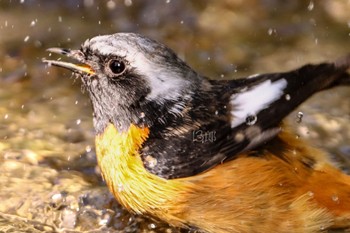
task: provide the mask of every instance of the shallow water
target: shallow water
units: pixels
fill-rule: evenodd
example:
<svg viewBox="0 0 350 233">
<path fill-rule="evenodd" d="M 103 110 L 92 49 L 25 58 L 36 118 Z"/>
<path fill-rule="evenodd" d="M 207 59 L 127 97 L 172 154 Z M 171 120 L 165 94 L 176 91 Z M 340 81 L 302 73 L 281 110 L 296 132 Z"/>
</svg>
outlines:
<svg viewBox="0 0 350 233">
<path fill-rule="evenodd" d="M 350 52 L 350 4 L 346 1 L 325 0 L 319 1 L 289 1 L 285 2 L 260 0 L 211 2 L 207 1 L 121 1 L 47 1 L 17 1 L 0 2 L 0 188 L 0 232 L 84 232 L 181 232 L 163 223 L 132 215 L 119 206 L 109 193 L 99 174 L 95 159 L 90 104 L 86 96 L 81 92 L 79 82 L 70 73 L 54 68 L 47 68 L 41 61 L 43 57 L 49 57 L 46 48 L 59 46 L 77 48 L 86 39 L 96 35 L 124 31 L 131 31 L 141 33 L 163 42 L 172 48 L 194 68 L 199 72 L 215 79 L 237 78 L 248 74 L 288 70 L 306 63 L 333 59 Z M 326 149 L 340 164 L 345 171 L 350 170 L 350 88 L 339 88 L 315 95 L 288 117 L 298 136 Z M 298 115 L 298 111 L 303 113 L 302 119 Z"/>
</svg>

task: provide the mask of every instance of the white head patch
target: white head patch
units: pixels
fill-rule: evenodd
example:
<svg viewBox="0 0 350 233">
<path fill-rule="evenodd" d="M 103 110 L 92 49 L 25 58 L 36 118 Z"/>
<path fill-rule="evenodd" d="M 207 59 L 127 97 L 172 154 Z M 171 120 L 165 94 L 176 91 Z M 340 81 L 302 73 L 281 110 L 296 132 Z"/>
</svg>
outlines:
<svg viewBox="0 0 350 233">
<path fill-rule="evenodd" d="M 255 116 L 262 110 L 267 108 L 272 103 L 280 98 L 284 94 L 284 90 L 287 86 L 287 82 L 285 79 L 281 79 L 271 83 L 271 80 L 267 80 L 244 92 L 236 94 L 231 96 L 230 100 L 231 108 L 232 108 L 231 115 L 232 116 L 231 127 L 233 128 L 245 122 L 248 116 Z"/>
<path fill-rule="evenodd" d="M 152 100 L 156 100 L 160 101 L 165 100 L 175 100 L 182 96 L 181 90 L 186 86 L 190 84 L 190 81 L 178 76 L 182 75 L 175 70 L 165 64 L 157 63 L 158 44 L 146 38 L 130 33 L 118 33 L 113 35 L 107 35 L 94 37 L 90 41 L 86 42 L 92 50 L 98 51 L 103 55 L 113 55 L 123 57 L 129 62 L 131 67 L 135 68 L 135 72 L 145 77 L 146 80 L 149 84 L 151 91 L 146 98 Z"/>
</svg>

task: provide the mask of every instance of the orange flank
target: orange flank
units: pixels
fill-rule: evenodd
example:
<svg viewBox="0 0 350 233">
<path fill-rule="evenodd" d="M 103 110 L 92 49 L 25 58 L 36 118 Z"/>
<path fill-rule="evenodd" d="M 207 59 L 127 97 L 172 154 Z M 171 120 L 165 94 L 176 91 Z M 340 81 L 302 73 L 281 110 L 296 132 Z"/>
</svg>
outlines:
<svg viewBox="0 0 350 233">
<path fill-rule="evenodd" d="M 309 147 L 301 141 L 286 133 L 282 133 L 265 148 L 260 151 L 255 151 L 259 156 L 248 156 L 244 153 L 237 159 L 218 165 L 216 169 L 212 169 L 195 176 L 184 178 L 166 180 L 150 173 L 145 169 L 138 151 L 149 134 L 149 130 L 131 125 L 127 132 L 119 133 L 111 123 L 104 132 L 96 137 L 96 146 L 98 161 L 108 186 L 118 200 L 131 211 L 141 214 L 150 214 L 177 226 L 191 225 L 209 232 L 223 233 L 231 232 L 316 232 L 329 227 L 345 227 L 350 225 L 350 178 L 333 167 L 321 151 Z"/>
</svg>

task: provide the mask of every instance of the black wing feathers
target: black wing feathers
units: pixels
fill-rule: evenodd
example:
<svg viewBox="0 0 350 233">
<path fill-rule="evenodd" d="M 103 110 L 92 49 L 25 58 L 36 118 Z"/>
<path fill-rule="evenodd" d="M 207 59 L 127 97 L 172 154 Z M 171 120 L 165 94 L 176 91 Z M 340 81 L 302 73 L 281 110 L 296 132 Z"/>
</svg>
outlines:
<svg viewBox="0 0 350 233">
<path fill-rule="evenodd" d="M 278 134 L 281 121 L 300 104 L 315 93 L 336 86 L 350 84 L 350 77 L 347 71 L 350 65 L 350 59 L 348 57 L 335 63 L 324 63 L 316 65 L 306 65 L 298 69 L 289 72 L 265 74 L 243 79 L 228 81 L 210 81 L 213 91 L 209 93 L 198 92 L 197 95 L 203 95 L 203 101 L 192 102 L 192 107 L 189 112 L 190 117 L 186 122 L 187 132 L 170 134 L 167 132 L 166 141 L 163 134 L 151 135 L 145 143 L 145 147 L 141 152 L 145 167 L 151 172 L 167 179 L 191 176 L 205 171 L 227 160 L 232 160 L 244 151 L 254 149 L 269 141 Z M 251 91 L 250 94 L 254 95 L 256 88 L 267 82 L 273 84 L 282 80 L 287 85 L 280 85 L 276 95 L 270 93 L 272 97 L 266 101 L 264 106 L 256 108 L 256 121 L 253 125 L 245 122 L 238 124 L 231 124 L 235 119 L 235 106 L 232 106 L 232 96 Z M 158 162 L 150 164 L 146 161 L 147 156 L 151 156 Z M 211 109 L 217 107 L 217 112 L 204 112 L 203 109 Z M 242 104 L 241 108 L 249 107 L 251 103 L 247 102 Z M 264 96 L 256 96 L 257 101 Z M 256 91 L 257 94 L 261 95 L 261 92 Z M 269 88 L 264 93 L 268 94 Z"/>
</svg>

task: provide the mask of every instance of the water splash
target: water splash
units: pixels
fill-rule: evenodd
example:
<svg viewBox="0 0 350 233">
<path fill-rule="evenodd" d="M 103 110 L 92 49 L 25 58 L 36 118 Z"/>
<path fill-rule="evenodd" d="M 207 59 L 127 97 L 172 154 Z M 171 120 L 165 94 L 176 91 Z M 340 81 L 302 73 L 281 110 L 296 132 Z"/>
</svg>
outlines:
<svg viewBox="0 0 350 233">
<path fill-rule="evenodd" d="M 314 9 L 314 2 L 312 1 L 310 1 L 308 6 L 307 7 L 308 10 L 311 11 Z"/>
<path fill-rule="evenodd" d="M 250 126 L 255 124 L 257 121 L 257 116 L 255 115 L 248 115 L 245 120 L 245 123 Z"/>
<path fill-rule="evenodd" d="M 307 194 L 309 195 L 307 196 L 314 197 L 314 192 L 310 191 L 309 190 Z"/>
<path fill-rule="evenodd" d="M 298 112 L 296 117 L 296 121 L 297 123 L 301 123 L 304 115 L 303 112 Z"/>
<path fill-rule="evenodd" d="M 124 190 L 124 186 L 122 184 L 118 184 L 117 190 L 119 191 L 117 192 L 123 192 Z"/>
<path fill-rule="evenodd" d="M 27 42 L 30 38 L 30 36 L 28 35 L 24 38 L 24 42 Z"/>
<path fill-rule="evenodd" d="M 331 196 L 332 201 L 333 201 L 338 204 L 339 204 L 340 200 L 339 202 L 339 198 L 338 195 L 334 194 Z"/>
<path fill-rule="evenodd" d="M 145 117 L 145 113 L 143 112 L 140 113 L 140 118 L 144 118 Z"/>
</svg>

